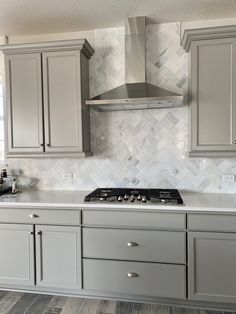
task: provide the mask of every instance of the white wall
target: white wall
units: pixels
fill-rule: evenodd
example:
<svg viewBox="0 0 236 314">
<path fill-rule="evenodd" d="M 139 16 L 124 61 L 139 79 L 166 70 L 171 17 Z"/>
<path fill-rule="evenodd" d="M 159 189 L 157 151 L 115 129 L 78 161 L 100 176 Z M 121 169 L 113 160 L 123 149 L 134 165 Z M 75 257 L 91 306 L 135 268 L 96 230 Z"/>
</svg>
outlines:
<svg viewBox="0 0 236 314">
<path fill-rule="evenodd" d="M 28 43 L 39 42 L 47 41 L 73 39 L 81 39 L 85 38 L 89 41 L 90 45 L 94 47 L 95 33 L 94 29 L 90 31 L 70 32 L 66 33 L 62 33 L 44 34 L 35 35 L 21 36 L 12 36 L 8 38 L 10 44 Z"/>
</svg>

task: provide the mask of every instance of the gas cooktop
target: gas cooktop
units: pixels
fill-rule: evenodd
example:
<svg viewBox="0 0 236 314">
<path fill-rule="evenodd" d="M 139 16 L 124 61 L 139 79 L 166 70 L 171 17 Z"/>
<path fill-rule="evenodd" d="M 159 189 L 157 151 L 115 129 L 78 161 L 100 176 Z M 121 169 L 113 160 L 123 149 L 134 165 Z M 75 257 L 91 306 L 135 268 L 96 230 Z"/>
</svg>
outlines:
<svg viewBox="0 0 236 314">
<path fill-rule="evenodd" d="M 183 205 L 183 201 L 179 192 L 177 189 L 142 189 L 120 188 L 99 188 L 88 194 L 85 198 L 85 202 L 104 202 L 127 203 L 137 203 L 141 204 L 150 203 L 154 204 L 175 205 Z"/>
</svg>

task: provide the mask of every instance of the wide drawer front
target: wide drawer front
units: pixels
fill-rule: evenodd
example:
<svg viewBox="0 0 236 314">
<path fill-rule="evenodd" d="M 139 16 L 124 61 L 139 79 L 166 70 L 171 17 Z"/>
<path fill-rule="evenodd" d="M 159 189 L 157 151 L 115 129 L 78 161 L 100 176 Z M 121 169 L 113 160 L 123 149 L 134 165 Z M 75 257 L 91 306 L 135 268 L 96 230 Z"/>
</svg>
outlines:
<svg viewBox="0 0 236 314">
<path fill-rule="evenodd" d="M 83 288 L 87 290 L 91 290 L 125 294 L 174 298 L 183 299 L 186 297 L 185 276 L 185 266 L 181 265 L 158 264 L 152 263 L 143 263 L 133 262 L 117 261 L 97 260 L 83 259 Z"/>
<path fill-rule="evenodd" d="M 190 230 L 201 231 L 232 232 L 236 232 L 236 215 L 216 214 L 188 214 L 188 229 Z"/>
<path fill-rule="evenodd" d="M 184 230 L 186 227 L 186 215 L 181 213 L 164 213 L 146 212 L 142 212 L 134 211 L 136 212 L 122 211 L 113 211 L 87 210 L 83 212 L 82 221 L 84 225 L 107 226 L 137 227 L 146 228 L 170 229 L 177 230 Z"/>
<path fill-rule="evenodd" d="M 95 228 L 83 228 L 83 256 L 89 258 L 116 259 L 122 260 L 141 261 L 176 263 L 184 264 L 186 260 L 186 236 L 185 232 L 144 230 L 107 229 Z"/>
<path fill-rule="evenodd" d="M 75 210 L 47 209 L 46 210 L 42 209 L 18 209 L 4 208 L 6 209 L 0 208 L 0 223 L 21 223 L 42 224 L 46 224 L 69 225 L 77 225 L 81 224 L 81 213 L 79 210 Z"/>
</svg>

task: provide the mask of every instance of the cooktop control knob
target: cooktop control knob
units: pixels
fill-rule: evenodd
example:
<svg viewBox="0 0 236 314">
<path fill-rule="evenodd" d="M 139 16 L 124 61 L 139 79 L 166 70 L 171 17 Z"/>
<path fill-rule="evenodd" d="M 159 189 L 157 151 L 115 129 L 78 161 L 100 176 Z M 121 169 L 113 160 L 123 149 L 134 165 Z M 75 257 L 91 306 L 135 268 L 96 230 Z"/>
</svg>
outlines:
<svg viewBox="0 0 236 314">
<path fill-rule="evenodd" d="M 142 196 L 140 194 L 137 196 L 137 200 L 140 201 L 142 200 Z"/>
<path fill-rule="evenodd" d="M 135 196 L 132 194 L 130 197 L 130 202 L 134 202 L 135 200 Z"/>
<path fill-rule="evenodd" d="M 143 196 L 142 198 L 142 202 L 147 202 L 147 200 L 146 196 Z"/>
<path fill-rule="evenodd" d="M 126 193 L 124 196 L 124 200 L 126 200 L 126 202 L 129 198 L 129 197 Z"/>
<path fill-rule="evenodd" d="M 117 199 L 119 202 L 122 202 L 123 199 L 121 195 L 119 195 Z"/>
</svg>

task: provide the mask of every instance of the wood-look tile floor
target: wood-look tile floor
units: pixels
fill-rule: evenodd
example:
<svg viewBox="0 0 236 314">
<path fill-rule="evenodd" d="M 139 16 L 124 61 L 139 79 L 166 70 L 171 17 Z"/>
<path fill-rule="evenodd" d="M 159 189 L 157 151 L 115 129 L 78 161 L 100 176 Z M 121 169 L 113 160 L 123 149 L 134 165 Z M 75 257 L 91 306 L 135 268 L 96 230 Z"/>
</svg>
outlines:
<svg viewBox="0 0 236 314">
<path fill-rule="evenodd" d="M 48 295 L 41 295 L 29 293 L 13 292 L 0 291 L 0 314 L 44 314 L 55 314 L 59 313 L 64 314 L 228 314 L 225 312 L 217 312 L 182 308 L 178 308 L 159 305 L 121 302 L 91 299 L 86 299 L 75 297 L 68 297 Z"/>
</svg>

